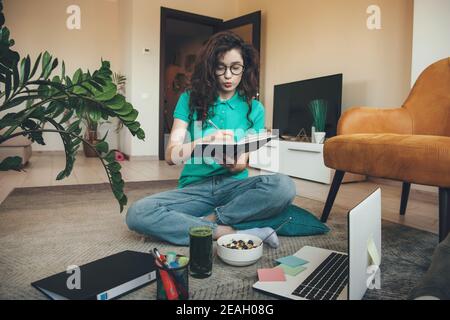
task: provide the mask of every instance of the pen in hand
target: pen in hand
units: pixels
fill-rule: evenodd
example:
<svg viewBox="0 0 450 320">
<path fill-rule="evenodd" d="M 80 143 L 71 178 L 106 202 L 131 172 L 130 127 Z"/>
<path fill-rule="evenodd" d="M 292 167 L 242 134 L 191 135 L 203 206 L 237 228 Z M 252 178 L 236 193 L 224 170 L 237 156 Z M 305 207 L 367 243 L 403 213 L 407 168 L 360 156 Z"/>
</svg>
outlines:
<svg viewBox="0 0 450 320">
<path fill-rule="evenodd" d="M 227 130 L 220 129 L 211 119 L 208 119 L 207 122 L 211 125 L 218 131 L 220 131 L 212 135 L 213 137 L 213 141 L 217 139 L 216 135 L 218 135 L 219 133 L 220 138 L 224 139 L 223 138 L 223 136 L 230 136 L 228 137 L 232 138 L 232 134 L 231 132 L 227 132 Z"/>
<path fill-rule="evenodd" d="M 220 130 L 220 128 L 213 122 L 211 121 L 213 120 L 208 119 L 208 121 L 207 119 L 208 123 L 212 125 L 215 129 Z"/>
</svg>

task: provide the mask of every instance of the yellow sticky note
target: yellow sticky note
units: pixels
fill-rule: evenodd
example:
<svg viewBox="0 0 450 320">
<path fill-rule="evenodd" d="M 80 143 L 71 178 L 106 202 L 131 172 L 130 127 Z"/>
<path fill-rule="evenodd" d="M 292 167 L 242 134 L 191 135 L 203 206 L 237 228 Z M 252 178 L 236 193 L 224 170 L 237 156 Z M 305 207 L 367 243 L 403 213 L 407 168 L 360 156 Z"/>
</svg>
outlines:
<svg viewBox="0 0 450 320">
<path fill-rule="evenodd" d="M 368 240 L 367 247 L 369 255 L 372 261 L 372 264 L 379 266 L 381 262 L 380 256 L 377 248 L 374 242 L 373 237 L 374 236 L 370 236 Z"/>
</svg>

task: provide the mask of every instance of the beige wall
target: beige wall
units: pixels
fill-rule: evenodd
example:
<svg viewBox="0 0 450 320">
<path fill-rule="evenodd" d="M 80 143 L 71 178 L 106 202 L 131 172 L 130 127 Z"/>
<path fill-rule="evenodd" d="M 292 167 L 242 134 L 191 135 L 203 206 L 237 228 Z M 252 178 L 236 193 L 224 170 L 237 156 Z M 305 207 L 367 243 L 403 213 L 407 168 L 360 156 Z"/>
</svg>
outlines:
<svg viewBox="0 0 450 320">
<path fill-rule="evenodd" d="M 72 74 L 80 66 L 84 71 L 88 69 L 95 70 L 101 65 L 101 58 L 111 61 L 112 70 L 120 70 L 120 37 L 118 20 L 119 16 L 118 3 L 114 0 L 4 0 L 4 7 L 6 26 L 10 29 L 12 37 L 16 42 L 14 49 L 20 53 L 22 57 L 29 53 L 34 60 L 40 52 L 48 51 L 54 56 L 65 61 L 67 73 Z M 81 7 L 81 30 L 67 30 L 66 21 L 69 16 L 66 12 L 66 8 L 74 3 Z M 33 150 L 63 150 L 63 146 L 58 135 L 52 134 L 45 134 L 46 146 L 33 145 Z M 109 142 L 114 148 L 117 143 L 117 138 L 111 133 Z M 107 124 L 101 129 L 107 129 Z"/>
<path fill-rule="evenodd" d="M 450 56 L 450 0 L 414 0 L 414 16 L 413 39 L 412 69 L 411 82 L 411 86 L 414 85 L 417 78 L 423 70 L 431 64 L 437 61 Z"/>
<path fill-rule="evenodd" d="M 272 119 L 273 85 L 282 83 L 342 72 L 344 76 L 343 106 L 364 105 L 388 107 L 400 105 L 408 92 L 411 73 L 412 27 L 412 0 L 376 0 L 382 11 L 382 31 L 369 31 L 366 26 L 366 8 L 374 2 L 370 0 L 276 0 L 188 0 L 5 0 L 6 23 L 17 43 L 16 48 L 19 52 L 35 54 L 46 49 L 66 61 L 67 69 L 72 72 L 78 67 L 94 69 L 98 67 L 101 56 L 111 61 L 113 70 L 123 72 L 127 77 L 127 97 L 140 113 L 139 118 L 147 137 L 144 143 L 124 132 L 120 138 L 120 148 L 130 155 L 158 155 L 160 10 L 161 6 L 210 16 L 227 20 L 253 11 L 262 10 L 262 57 L 261 98 L 267 109 L 266 126 L 271 127 Z M 68 31 L 65 26 L 67 6 L 76 3 L 82 7 L 82 29 L 78 31 Z M 49 143 L 48 149 L 63 148 L 56 136 L 47 139 Z M 143 48 L 150 48 L 150 53 L 146 56 L 142 52 Z"/>
<path fill-rule="evenodd" d="M 276 1 L 264 0 L 241 0 L 237 11 L 240 15 L 262 9 L 262 99 L 267 109 L 266 126 L 271 127 L 272 121 L 273 85 L 337 73 L 344 73 L 343 108 L 356 105 L 381 106 L 379 107 L 399 106 L 405 98 L 409 90 L 411 66 L 413 0 L 347 0 L 343 1 L 329 0 L 280 0 Z M 376 3 L 381 7 L 382 29 L 374 31 L 367 30 L 366 23 L 368 15 L 366 11 L 368 6 Z"/>
</svg>

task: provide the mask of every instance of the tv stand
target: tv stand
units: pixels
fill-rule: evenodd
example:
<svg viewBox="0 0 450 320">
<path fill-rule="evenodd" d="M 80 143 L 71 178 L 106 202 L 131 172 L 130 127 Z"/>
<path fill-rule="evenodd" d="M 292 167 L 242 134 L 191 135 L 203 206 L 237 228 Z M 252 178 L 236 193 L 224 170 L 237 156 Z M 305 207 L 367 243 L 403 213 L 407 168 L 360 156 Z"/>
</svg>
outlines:
<svg viewBox="0 0 450 320">
<path fill-rule="evenodd" d="M 323 144 L 319 144 L 307 142 L 303 142 L 280 140 L 273 140 L 268 143 L 256 151 L 250 153 L 249 162 L 250 167 L 272 172 L 277 172 L 302 179 L 314 181 L 326 184 L 331 184 L 335 170 L 329 168 L 325 166 L 323 158 Z M 346 174 L 343 182 L 363 181 L 367 178 L 365 176 L 350 174 Z"/>
</svg>

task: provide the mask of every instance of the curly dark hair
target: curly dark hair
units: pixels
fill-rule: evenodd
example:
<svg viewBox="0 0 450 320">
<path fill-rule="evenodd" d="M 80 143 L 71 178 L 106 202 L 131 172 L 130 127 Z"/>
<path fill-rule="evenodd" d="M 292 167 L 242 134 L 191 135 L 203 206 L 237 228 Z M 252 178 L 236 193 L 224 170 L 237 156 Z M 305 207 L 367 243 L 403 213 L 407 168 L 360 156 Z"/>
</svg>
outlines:
<svg viewBox="0 0 450 320">
<path fill-rule="evenodd" d="M 213 117 L 213 111 L 209 109 L 217 99 L 218 95 L 219 85 L 215 71 L 221 57 L 227 52 L 233 49 L 239 50 L 243 58 L 244 66 L 244 70 L 240 84 L 237 88 L 237 92 L 245 99 L 249 107 L 247 115 L 247 119 L 250 123 L 249 128 L 254 125 L 249 116 L 252 110 L 252 105 L 251 101 L 256 97 L 258 91 L 259 71 L 259 53 L 252 45 L 245 43 L 243 39 L 231 31 L 224 31 L 214 35 L 207 41 L 199 52 L 191 79 L 191 84 L 188 90 L 190 91 L 190 99 L 189 103 L 191 120 L 195 111 L 197 111 L 197 121 L 201 121 L 205 126 L 205 119 Z"/>
</svg>

